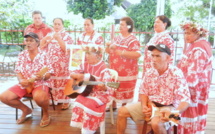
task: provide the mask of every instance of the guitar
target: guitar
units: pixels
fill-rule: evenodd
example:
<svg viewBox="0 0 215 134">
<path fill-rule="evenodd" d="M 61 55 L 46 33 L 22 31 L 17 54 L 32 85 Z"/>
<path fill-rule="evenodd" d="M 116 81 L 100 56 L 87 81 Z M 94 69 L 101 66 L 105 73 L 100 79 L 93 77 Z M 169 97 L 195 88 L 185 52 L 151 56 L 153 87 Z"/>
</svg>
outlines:
<svg viewBox="0 0 215 134">
<path fill-rule="evenodd" d="M 30 94 L 32 91 L 34 87 L 34 83 L 36 78 L 35 76 L 33 77 L 29 79 L 28 78 L 29 84 L 26 88 L 28 94 Z M 39 76 L 43 76 L 48 70 L 48 67 L 45 67 L 41 69 L 38 73 Z"/>
<path fill-rule="evenodd" d="M 65 87 L 64 91 L 64 95 L 65 95 L 71 98 L 75 98 L 79 95 L 87 96 L 91 93 L 94 86 L 95 85 L 101 84 L 105 84 L 106 86 L 114 88 L 118 88 L 119 87 L 119 83 L 117 82 L 104 82 L 94 81 L 96 80 L 95 77 L 89 74 L 84 74 L 84 81 L 80 81 L 80 82 L 76 80 L 72 79 L 68 80 L 68 81 Z"/>
</svg>

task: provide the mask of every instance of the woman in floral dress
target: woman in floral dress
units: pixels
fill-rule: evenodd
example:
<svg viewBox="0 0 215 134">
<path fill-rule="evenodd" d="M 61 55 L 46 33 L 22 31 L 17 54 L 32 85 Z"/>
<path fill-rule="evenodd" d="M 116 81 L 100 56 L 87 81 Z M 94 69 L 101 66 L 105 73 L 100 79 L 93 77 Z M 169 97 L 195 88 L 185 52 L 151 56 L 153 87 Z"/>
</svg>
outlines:
<svg viewBox="0 0 215 134">
<path fill-rule="evenodd" d="M 171 26 L 171 21 L 166 16 L 162 15 L 161 16 L 157 16 L 154 23 L 154 29 L 155 33 L 154 35 L 146 45 L 144 51 L 144 59 L 143 64 L 144 62 L 143 69 L 143 75 L 144 77 L 144 73 L 150 69 L 151 68 L 152 68 L 151 62 L 151 58 L 150 51 L 148 51 L 148 46 L 153 45 L 162 44 L 166 45 L 170 48 L 171 52 L 171 59 L 170 63 L 173 63 L 174 59 L 174 50 L 175 46 L 174 45 L 174 41 L 171 37 L 166 29 Z"/>
<path fill-rule="evenodd" d="M 94 23 L 93 19 L 89 18 L 87 18 L 86 20 L 85 18 L 84 25 L 84 32 L 80 34 L 77 40 L 77 44 L 80 45 L 90 45 L 88 44 L 96 45 L 94 44 L 99 45 L 103 45 L 103 36 L 102 38 L 101 34 L 97 33 L 94 29 Z"/>
<path fill-rule="evenodd" d="M 110 101 L 111 97 L 110 96 L 111 88 L 105 86 L 104 84 L 99 84 L 101 85 L 94 86 L 92 91 L 88 96 L 78 95 L 78 96 L 75 101 L 74 106 L 72 110 L 72 117 L 70 125 L 74 127 L 78 127 L 81 128 L 82 134 L 90 134 L 95 133 L 101 122 L 104 121 L 106 104 Z M 71 78 L 82 81 L 82 80 L 86 78 L 87 74 L 89 74 L 95 77 L 96 81 L 101 81 L 106 82 L 111 81 L 110 73 L 102 59 L 102 53 L 101 49 L 97 49 L 91 48 L 93 49 L 88 49 L 86 52 L 86 61 L 88 61 L 81 65 L 80 64 L 80 69 L 72 71 Z"/>
<path fill-rule="evenodd" d="M 129 102 L 133 102 L 134 91 L 136 83 L 138 72 L 138 59 L 141 55 L 140 48 L 140 44 L 136 37 L 135 36 L 131 34 L 133 30 L 134 26 L 134 24 L 133 20 L 129 17 L 125 17 L 120 20 L 120 35 L 114 38 L 113 42 L 111 43 L 107 43 L 106 46 L 107 44 L 106 52 L 109 53 L 109 64 L 110 68 L 115 70 L 117 71 L 119 76 L 118 80 L 120 83 L 120 87 L 114 92 L 113 96 L 116 102 L 123 103 L 123 106 L 124 105 Z M 116 103 L 114 103 L 112 107 L 116 109 Z"/>
<path fill-rule="evenodd" d="M 56 18 L 53 20 L 54 26 L 54 32 L 49 34 L 45 37 L 43 39 L 41 42 L 41 48 L 46 51 L 49 57 L 53 67 L 54 71 L 54 73 L 52 77 L 51 78 L 51 84 L 52 92 L 54 99 L 54 104 L 63 103 L 62 108 L 63 110 L 68 109 L 69 105 L 70 105 L 69 100 L 70 102 L 69 98 L 64 95 L 63 91 L 68 78 L 69 78 L 69 52 L 67 48 L 67 47 L 73 43 L 73 41 L 69 34 L 64 30 L 63 21 L 61 18 Z"/>
<path fill-rule="evenodd" d="M 210 43 L 206 41 L 207 40 L 203 37 L 206 37 L 207 32 L 204 28 L 197 24 L 192 22 L 188 22 L 181 25 L 181 26 L 184 31 L 185 46 L 187 42 L 188 44 L 189 42 L 189 46 L 185 47 L 184 54 L 179 62 L 178 66 L 182 71 L 188 83 L 189 88 L 191 95 L 191 103 L 189 107 L 186 111 L 182 113 L 181 125 L 179 125 L 178 130 L 179 134 L 204 134 L 205 132 L 207 112 L 208 110 L 208 97 L 211 80 L 212 68 L 212 51 Z"/>
</svg>

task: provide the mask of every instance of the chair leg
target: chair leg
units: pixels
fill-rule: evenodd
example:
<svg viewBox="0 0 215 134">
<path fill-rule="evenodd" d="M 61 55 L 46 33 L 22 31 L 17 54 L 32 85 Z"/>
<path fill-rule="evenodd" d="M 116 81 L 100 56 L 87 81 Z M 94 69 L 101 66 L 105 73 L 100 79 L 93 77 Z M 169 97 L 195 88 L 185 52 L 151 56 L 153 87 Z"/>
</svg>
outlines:
<svg viewBox="0 0 215 134">
<path fill-rule="evenodd" d="M 51 98 L 53 108 L 55 111 L 55 106 L 53 96 L 51 90 L 53 89 L 49 88 L 49 91 Z"/>
<path fill-rule="evenodd" d="M 174 134 L 177 134 L 177 126 L 174 126 Z"/>
<path fill-rule="evenodd" d="M 30 99 L 30 103 L 33 110 L 34 109 L 32 101 L 32 99 Z"/>
<path fill-rule="evenodd" d="M 143 127 L 142 134 L 147 134 L 147 131 L 148 127 L 147 129 L 148 125 L 148 122 L 146 121 L 144 121 Z M 151 128 L 150 134 L 154 134 L 153 130 Z"/>
<path fill-rule="evenodd" d="M 41 107 L 41 120 L 43 116 L 43 109 Z"/>
<path fill-rule="evenodd" d="M 111 103 L 110 108 L 110 112 L 111 120 L 111 124 L 114 125 L 114 121 L 113 110 L 113 105 Z"/>
<path fill-rule="evenodd" d="M 16 121 L 18 118 L 18 109 L 16 107 Z"/>
<path fill-rule="evenodd" d="M 101 122 L 100 125 L 100 134 L 105 134 L 105 120 Z"/>
</svg>

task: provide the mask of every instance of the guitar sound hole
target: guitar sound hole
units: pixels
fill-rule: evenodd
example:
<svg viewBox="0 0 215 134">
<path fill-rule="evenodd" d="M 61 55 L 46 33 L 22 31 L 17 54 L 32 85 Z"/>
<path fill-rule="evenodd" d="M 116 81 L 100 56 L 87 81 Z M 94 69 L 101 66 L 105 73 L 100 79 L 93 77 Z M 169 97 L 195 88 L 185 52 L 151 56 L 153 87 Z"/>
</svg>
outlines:
<svg viewBox="0 0 215 134">
<path fill-rule="evenodd" d="M 84 81 L 80 82 L 79 82 L 78 86 L 82 86 L 83 82 Z"/>
</svg>

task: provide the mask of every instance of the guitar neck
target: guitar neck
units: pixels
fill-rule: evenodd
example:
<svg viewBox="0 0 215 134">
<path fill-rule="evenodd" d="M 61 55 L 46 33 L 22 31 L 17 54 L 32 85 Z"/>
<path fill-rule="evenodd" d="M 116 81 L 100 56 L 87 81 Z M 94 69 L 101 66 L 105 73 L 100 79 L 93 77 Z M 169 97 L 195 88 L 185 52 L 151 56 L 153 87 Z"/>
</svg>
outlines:
<svg viewBox="0 0 215 134">
<path fill-rule="evenodd" d="M 103 82 L 93 81 L 85 81 L 84 80 L 83 85 L 92 85 L 105 84 L 107 82 Z"/>
</svg>

